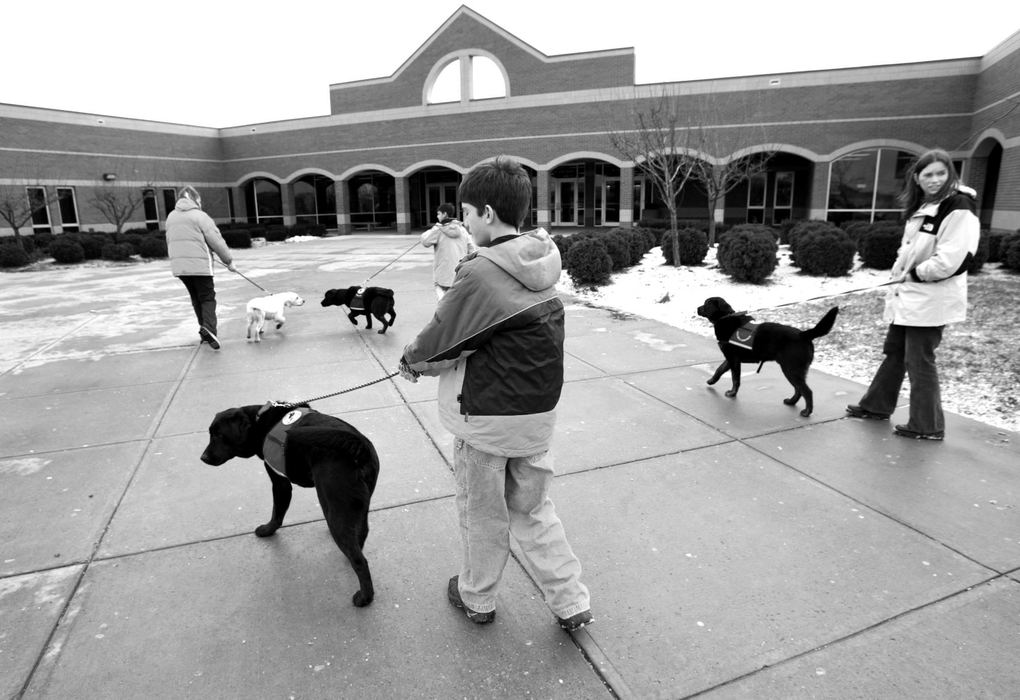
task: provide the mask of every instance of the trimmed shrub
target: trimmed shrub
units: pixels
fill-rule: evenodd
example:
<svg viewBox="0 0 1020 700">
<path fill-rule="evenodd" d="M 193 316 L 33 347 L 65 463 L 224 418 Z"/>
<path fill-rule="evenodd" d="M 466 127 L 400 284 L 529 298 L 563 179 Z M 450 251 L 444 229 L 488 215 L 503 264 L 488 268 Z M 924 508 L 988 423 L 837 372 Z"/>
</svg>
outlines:
<svg viewBox="0 0 1020 700">
<path fill-rule="evenodd" d="M 977 249 L 968 268 L 968 274 L 976 274 L 980 273 L 984 265 L 988 261 L 989 247 L 989 232 L 986 230 L 981 231 Z"/>
<path fill-rule="evenodd" d="M 808 221 L 802 221 L 790 228 L 787 235 L 789 248 L 791 255 L 791 262 L 798 264 L 796 260 L 798 245 L 803 237 L 813 232 L 820 231 L 831 231 L 839 228 L 828 222 L 816 220 L 810 220 Z"/>
<path fill-rule="evenodd" d="M 902 229 L 898 224 L 884 223 L 876 223 L 861 232 L 858 244 L 858 252 L 864 266 L 874 269 L 881 270 L 891 269 L 895 261 L 902 238 Z"/>
<path fill-rule="evenodd" d="M 113 242 L 110 237 L 102 233 L 89 232 L 84 234 L 70 234 L 70 238 L 78 243 L 82 248 L 85 260 L 93 260 L 102 258 L 103 247 L 109 243 Z"/>
<path fill-rule="evenodd" d="M 994 230 L 989 233 L 988 239 L 989 249 L 988 262 L 994 263 L 998 262 L 1002 262 L 1004 252 L 1009 240 L 1014 236 L 1019 234 L 1001 230 Z"/>
<path fill-rule="evenodd" d="M 4 241 L 0 246 L 0 268 L 11 268 L 22 267 L 28 265 L 31 259 L 30 255 L 19 245 L 15 242 L 10 242 Z"/>
<path fill-rule="evenodd" d="M 34 251 L 45 252 L 50 244 L 54 239 L 54 234 L 50 232 L 39 232 L 28 236 L 24 236 L 22 240 L 32 239 L 34 248 Z"/>
<path fill-rule="evenodd" d="M 143 234 L 139 233 L 132 231 L 128 231 L 114 237 L 115 242 L 118 244 L 128 244 L 132 249 L 134 254 L 138 253 L 141 242 L 146 238 L 148 234 Z"/>
<path fill-rule="evenodd" d="M 48 247 L 48 254 L 52 256 L 57 263 L 66 264 L 80 263 L 86 259 L 83 247 L 78 241 L 68 237 L 61 237 L 53 240 Z"/>
<path fill-rule="evenodd" d="M 639 233 L 645 237 L 645 252 L 647 253 L 653 248 L 659 245 L 660 235 L 654 230 L 638 226 L 631 230 Z"/>
<path fill-rule="evenodd" d="M 265 237 L 268 242 L 282 242 L 291 235 L 286 227 L 281 225 L 272 225 L 266 228 Z"/>
<path fill-rule="evenodd" d="M 557 234 L 552 236 L 552 240 L 559 252 L 561 259 L 561 268 L 566 270 L 567 264 L 567 253 L 571 245 L 570 238 L 562 234 Z"/>
<path fill-rule="evenodd" d="M 110 242 L 103 246 L 102 251 L 102 259 L 112 261 L 127 261 L 135 254 L 135 250 L 133 246 L 127 243 L 116 243 Z"/>
<path fill-rule="evenodd" d="M 707 233 L 695 228 L 686 227 L 678 230 L 677 234 L 680 260 L 679 265 L 698 265 L 702 263 L 709 249 Z M 669 230 L 662 234 L 661 243 L 662 252 L 667 265 L 673 265 L 673 254 Z"/>
<path fill-rule="evenodd" d="M 602 240 L 594 237 L 587 237 L 573 243 L 568 250 L 567 257 L 568 262 L 567 269 L 575 285 L 586 286 L 596 286 L 609 281 L 613 267 L 613 261 Z"/>
<path fill-rule="evenodd" d="M 168 247 L 164 236 L 151 235 L 143 238 L 138 247 L 138 253 L 141 257 L 148 258 L 164 258 L 168 257 Z"/>
<path fill-rule="evenodd" d="M 320 237 L 325 237 L 328 233 L 328 229 L 325 225 L 319 224 L 313 224 L 308 226 L 305 232 L 305 235 Z"/>
<path fill-rule="evenodd" d="M 647 251 L 648 252 L 646 236 L 641 232 L 630 229 L 620 229 L 620 234 L 624 239 L 628 241 L 630 249 L 631 265 L 639 264 Z"/>
<path fill-rule="evenodd" d="M 221 232 L 228 247 L 233 248 L 251 248 L 253 235 L 248 230 L 240 229 L 233 229 Z"/>
<path fill-rule="evenodd" d="M 774 271 L 778 263 L 777 257 L 778 247 L 774 230 L 767 226 L 751 224 L 744 224 L 730 229 L 718 244 L 718 258 L 720 269 L 726 274 L 738 281 L 760 284 Z"/>
<path fill-rule="evenodd" d="M 832 224 L 828 229 L 817 228 L 802 234 L 799 239 L 797 254 L 798 265 L 805 274 L 816 276 L 837 277 L 846 275 L 853 267 L 855 252 L 855 246 L 845 232 Z"/>
<path fill-rule="evenodd" d="M 850 239 L 854 242 L 855 246 L 859 246 L 861 235 L 873 225 L 869 222 L 855 221 L 851 221 L 841 227 L 846 233 Z"/>
<path fill-rule="evenodd" d="M 1015 271 L 1020 271 L 1020 235 L 1013 235 L 1003 242 L 1004 249 L 1002 253 L 1002 266 L 1007 269 Z"/>
<path fill-rule="evenodd" d="M 616 230 L 601 231 L 596 234 L 598 238 L 604 245 L 612 260 L 612 271 L 619 271 L 628 267 L 631 263 L 631 256 L 629 240 L 616 233 Z"/>
</svg>

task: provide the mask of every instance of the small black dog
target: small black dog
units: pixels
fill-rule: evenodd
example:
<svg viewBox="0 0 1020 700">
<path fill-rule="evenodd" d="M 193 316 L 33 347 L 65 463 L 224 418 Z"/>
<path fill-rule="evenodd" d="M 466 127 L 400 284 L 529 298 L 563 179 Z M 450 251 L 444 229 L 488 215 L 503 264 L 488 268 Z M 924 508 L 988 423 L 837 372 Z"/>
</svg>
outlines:
<svg viewBox="0 0 1020 700">
<path fill-rule="evenodd" d="M 349 310 L 348 317 L 352 324 L 357 325 L 356 315 L 364 315 L 367 321 L 366 328 L 371 329 L 373 316 L 383 324 L 383 328 L 377 332 L 384 335 L 388 327 L 392 325 L 396 317 L 393 290 L 380 287 L 367 287 L 363 289 L 355 286 L 344 289 L 331 289 L 326 291 L 321 302 L 321 306 L 347 306 Z M 362 290 L 362 295 L 358 296 L 358 290 Z M 388 322 L 385 315 L 389 315 Z"/>
<path fill-rule="evenodd" d="M 814 355 L 814 340 L 831 332 L 838 312 L 838 307 L 831 308 L 812 330 L 803 330 L 777 323 L 759 323 L 753 330 L 747 326 L 753 319 L 747 314 L 735 312 L 725 300 L 719 297 L 710 297 L 696 312 L 713 323 L 717 340 L 725 359 L 708 381 L 709 386 L 715 384 L 728 369 L 731 373 L 732 387 L 725 395 L 734 399 L 740 387 L 742 362 L 757 363 L 776 361 L 795 391 L 793 396 L 784 400 L 785 405 L 794 406 L 803 395 L 806 407 L 799 413 L 805 417 L 810 416 L 813 410 L 813 394 L 806 381 L 807 374 Z"/>
<path fill-rule="evenodd" d="M 203 462 L 217 467 L 232 458 L 257 456 L 262 459 L 272 484 L 273 508 L 271 519 L 254 530 L 258 537 L 272 536 L 282 523 L 291 501 L 292 485 L 315 488 L 330 532 L 336 544 L 349 561 L 358 577 L 360 589 L 353 597 L 354 606 L 368 606 L 375 596 L 369 566 L 362 552 L 368 533 L 368 513 L 379 470 L 378 457 L 372 442 L 352 426 L 335 417 L 317 412 L 304 405 L 297 406 L 268 404 L 264 407 L 253 405 L 228 409 L 217 413 L 209 428 L 209 443 L 200 457 Z"/>
</svg>

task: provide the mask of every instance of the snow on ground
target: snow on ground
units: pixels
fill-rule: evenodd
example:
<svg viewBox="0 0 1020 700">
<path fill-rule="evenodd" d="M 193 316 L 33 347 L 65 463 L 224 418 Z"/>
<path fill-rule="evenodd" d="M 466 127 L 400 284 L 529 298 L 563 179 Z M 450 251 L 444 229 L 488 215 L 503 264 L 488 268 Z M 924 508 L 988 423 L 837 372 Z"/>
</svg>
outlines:
<svg viewBox="0 0 1020 700">
<path fill-rule="evenodd" d="M 878 287 L 889 281 L 890 272 L 863 268 L 858 259 L 849 275 L 837 278 L 822 278 L 803 275 L 790 264 L 788 246 L 781 246 L 779 264 L 765 285 L 756 285 L 736 282 L 718 269 L 714 249 L 710 250 L 702 266 L 676 268 L 667 266 L 658 246 L 645 255 L 641 263 L 614 275 L 610 284 L 594 289 L 575 287 L 566 272 L 561 277 L 557 289 L 589 304 L 651 319 L 707 337 L 713 337 L 711 323 L 696 315 L 696 309 L 709 296 L 722 296 L 734 309 L 750 311 L 758 321 L 791 322 L 778 319 L 770 311 L 781 305 L 810 300 L 851 291 Z M 837 352 L 821 341 L 813 365 L 814 369 L 864 384 L 869 384 L 881 358 L 880 349 L 885 326 L 880 317 L 875 317 L 876 340 L 861 350 Z M 1008 430 L 1020 431 L 1020 419 L 998 407 L 993 391 L 973 391 L 981 382 L 975 379 L 966 386 L 955 386 L 943 380 L 942 394 L 944 409 Z M 817 319 L 813 316 L 792 324 L 801 327 L 813 326 Z M 910 382 L 905 382 L 903 400 Z"/>
</svg>

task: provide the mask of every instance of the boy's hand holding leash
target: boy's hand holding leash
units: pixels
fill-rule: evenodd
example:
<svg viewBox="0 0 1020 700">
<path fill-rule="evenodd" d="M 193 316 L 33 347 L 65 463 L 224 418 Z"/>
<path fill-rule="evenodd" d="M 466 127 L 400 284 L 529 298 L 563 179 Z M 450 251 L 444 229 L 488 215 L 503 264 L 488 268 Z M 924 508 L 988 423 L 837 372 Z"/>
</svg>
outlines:
<svg viewBox="0 0 1020 700">
<path fill-rule="evenodd" d="M 417 372 L 409 367 L 405 359 L 402 357 L 398 366 L 398 370 L 402 378 L 413 383 L 417 383 L 420 373 Z"/>
</svg>

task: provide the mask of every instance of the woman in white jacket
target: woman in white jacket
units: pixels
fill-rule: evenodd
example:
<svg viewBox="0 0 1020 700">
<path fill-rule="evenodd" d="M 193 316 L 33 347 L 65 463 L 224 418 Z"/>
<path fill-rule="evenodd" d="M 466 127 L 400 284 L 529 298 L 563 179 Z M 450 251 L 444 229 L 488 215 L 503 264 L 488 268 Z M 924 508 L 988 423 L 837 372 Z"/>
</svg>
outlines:
<svg viewBox="0 0 1020 700">
<path fill-rule="evenodd" d="M 901 198 L 907 217 L 903 238 L 892 271 L 893 284 L 887 296 L 884 319 L 890 323 L 883 348 L 885 357 L 859 404 L 848 405 L 847 412 L 851 417 L 887 420 L 896 408 L 904 374 L 910 378 L 909 421 L 894 428 L 895 435 L 917 439 L 943 440 L 945 427 L 935 355 L 946 324 L 965 320 L 967 305 L 967 272 L 978 246 L 980 230 L 974 191 L 962 185 L 948 153 L 934 149 L 922 155 L 910 170 Z"/>
</svg>

